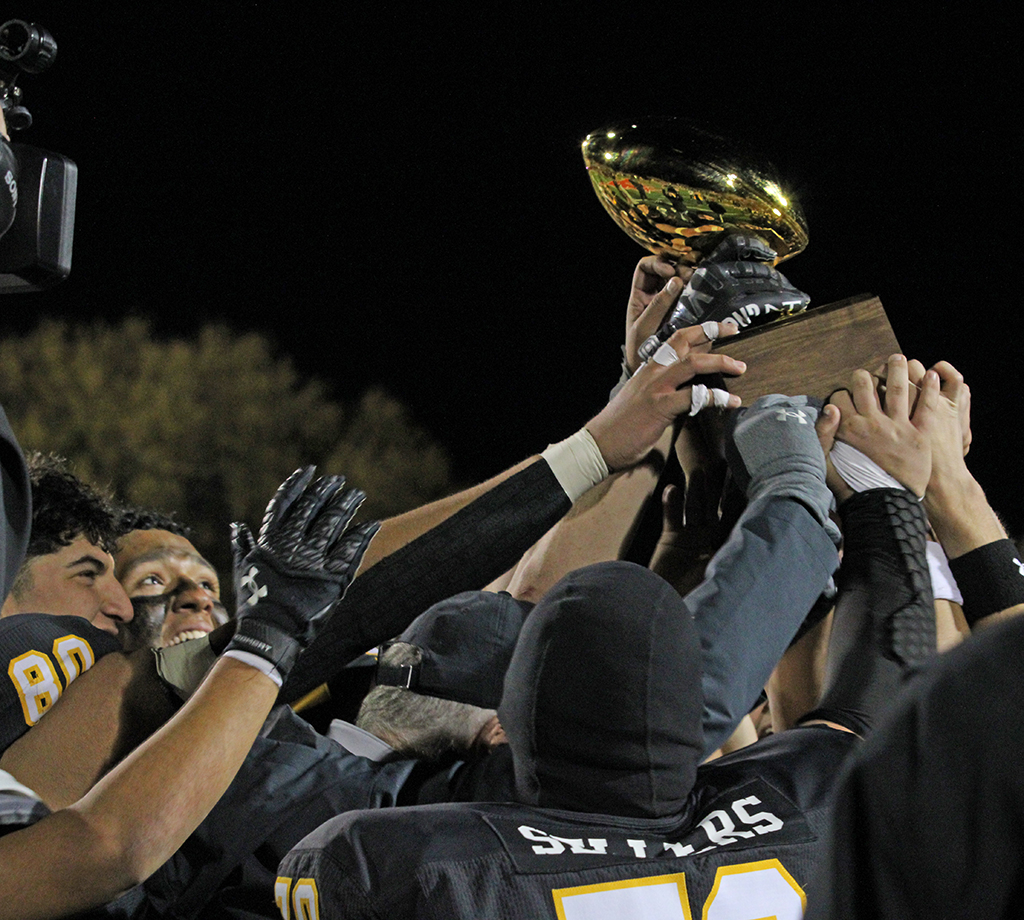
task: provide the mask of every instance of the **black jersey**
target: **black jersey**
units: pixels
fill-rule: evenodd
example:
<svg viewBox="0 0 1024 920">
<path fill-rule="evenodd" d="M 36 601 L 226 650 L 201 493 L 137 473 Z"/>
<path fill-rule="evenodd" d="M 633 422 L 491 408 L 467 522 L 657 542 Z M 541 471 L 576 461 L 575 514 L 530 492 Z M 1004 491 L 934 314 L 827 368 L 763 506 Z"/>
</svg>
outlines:
<svg viewBox="0 0 1024 920">
<path fill-rule="evenodd" d="M 386 812 L 360 812 L 335 818 L 302 840 L 281 862 L 275 895 L 284 917 L 411 918 L 597 918 L 741 916 L 723 905 L 750 902 L 752 917 L 800 918 L 806 903 L 805 890 L 827 821 L 833 770 L 858 741 L 853 734 L 825 727 L 799 728 L 697 769 L 703 750 L 700 640 L 685 600 L 653 572 L 627 563 L 609 562 L 572 572 L 543 597 L 526 620 L 509 667 L 499 711 L 514 766 L 514 803 L 429 805 Z"/>
<path fill-rule="evenodd" d="M 0 619 L 0 660 L 6 664 L 6 678 L 0 678 L 0 754 L 39 720 L 78 676 L 89 669 L 104 655 L 121 650 L 118 640 L 110 634 L 98 629 L 82 617 L 36 614 L 21 614 Z"/>
<path fill-rule="evenodd" d="M 806 906 L 809 885 L 829 818 L 836 767 L 859 742 L 855 735 L 822 726 L 808 726 L 783 733 L 701 768 L 682 817 L 641 821 L 511 804 L 443 805 L 341 815 L 308 836 L 282 861 L 276 894 L 284 918 L 516 918 L 599 917 L 614 920 L 644 916 L 679 918 L 724 916 L 800 918 Z"/>
<path fill-rule="evenodd" d="M 978 632 L 941 657 L 906 688 L 886 720 L 853 757 L 837 786 L 832 843 L 817 883 L 821 894 L 808 913 L 819 920 L 920 920 L 947 916 L 965 920 L 995 920 L 1021 916 L 1021 893 L 1024 889 L 1024 772 L 1021 768 L 1019 719 L 1024 700 L 1021 663 L 1024 653 L 1024 617 L 1016 617 Z"/>
</svg>

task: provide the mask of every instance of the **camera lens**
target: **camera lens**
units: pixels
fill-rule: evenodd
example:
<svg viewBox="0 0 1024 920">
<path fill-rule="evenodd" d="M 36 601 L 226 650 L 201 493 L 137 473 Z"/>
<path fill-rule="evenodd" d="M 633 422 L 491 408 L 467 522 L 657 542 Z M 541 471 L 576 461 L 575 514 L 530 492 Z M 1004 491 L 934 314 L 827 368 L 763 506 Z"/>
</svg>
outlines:
<svg viewBox="0 0 1024 920">
<path fill-rule="evenodd" d="M 11 20 L 0 25 L 0 58 L 15 64 L 23 71 L 29 73 L 41 73 L 51 65 L 56 55 L 57 45 L 52 36 L 42 27 L 19 20 Z"/>
<path fill-rule="evenodd" d="M 0 56 L 9 61 L 15 61 L 23 54 L 29 42 L 30 36 L 28 25 L 22 21 L 14 20 L 4 23 L 0 29 Z"/>
</svg>

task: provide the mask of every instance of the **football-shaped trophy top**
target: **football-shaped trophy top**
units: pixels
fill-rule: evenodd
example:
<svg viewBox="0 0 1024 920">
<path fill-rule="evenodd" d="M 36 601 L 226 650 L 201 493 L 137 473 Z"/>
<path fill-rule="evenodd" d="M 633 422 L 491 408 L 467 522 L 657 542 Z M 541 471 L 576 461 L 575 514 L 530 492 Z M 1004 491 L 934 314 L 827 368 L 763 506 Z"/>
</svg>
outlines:
<svg viewBox="0 0 1024 920">
<path fill-rule="evenodd" d="M 590 133 L 582 144 L 582 154 L 595 192 L 605 209 L 625 233 L 650 252 L 696 265 L 727 231 L 750 232 L 762 238 L 777 254 L 778 263 L 804 250 L 808 241 L 807 223 L 797 202 L 784 189 L 773 167 L 754 153 L 690 121 L 679 118 L 654 118 L 610 127 Z"/>
</svg>

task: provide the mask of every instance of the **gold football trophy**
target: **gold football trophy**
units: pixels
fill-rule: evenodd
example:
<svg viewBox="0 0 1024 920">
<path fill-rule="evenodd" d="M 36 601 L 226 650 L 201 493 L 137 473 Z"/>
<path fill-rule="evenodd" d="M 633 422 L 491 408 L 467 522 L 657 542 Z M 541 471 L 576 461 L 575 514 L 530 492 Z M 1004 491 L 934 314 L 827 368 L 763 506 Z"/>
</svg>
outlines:
<svg viewBox="0 0 1024 920">
<path fill-rule="evenodd" d="M 612 126 L 591 133 L 583 142 L 582 152 L 591 182 L 600 202 L 625 233 L 650 252 L 697 267 L 730 232 L 754 235 L 775 252 L 774 265 L 801 252 L 808 244 L 807 224 L 798 203 L 788 194 L 773 168 L 754 154 L 693 123 L 681 119 L 663 118 Z M 720 347 L 733 357 L 746 361 L 749 369 L 741 378 L 725 381 L 729 390 L 740 395 L 746 404 L 764 393 L 824 395 L 847 383 L 854 369 L 882 365 L 889 355 L 900 350 L 878 298 L 863 294 L 841 302 L 805 310 L 807 299 L 764 312 L 751 323 L 740 322 L 742 336 L 723 341 Z"/>
</svg>

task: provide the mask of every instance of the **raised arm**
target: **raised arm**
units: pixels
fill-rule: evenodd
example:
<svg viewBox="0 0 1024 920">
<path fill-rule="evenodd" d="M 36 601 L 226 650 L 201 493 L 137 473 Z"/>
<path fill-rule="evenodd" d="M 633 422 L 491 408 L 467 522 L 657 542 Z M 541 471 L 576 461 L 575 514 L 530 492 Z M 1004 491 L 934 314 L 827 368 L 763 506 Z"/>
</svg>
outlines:
<svg viewBox="0 0 1024 920">
<path fill-rule="evenodd" d="M 229 784 L 250 747 L 278 694 L 275 683 L 253 668 L 234 660 L 219 660 L 194 696 L 170 722 L 143 744 L 80 801 L 0 840 L 0 863 L 5 868 L 0 878 L 0 918 L 53 918 L 102 904 L 149 876 L 174 852 L 203 818 Z"/>
<path fill-rule="evenodd" d="M 379 531 L 368 549 L 360 570 L 360 575 L 379 562 L 446 521 L 481 497 L 490 492 L 527 467 L 539 460 L 539 455 L 533 455 L 482 483 L 383 521 Z"/>
<path fill-rule="evenodd" d="M 825 459 L 814 428 L 818 408 L 804 397 L 775 396 L 763 397 L 735 414 L 730 424 L 726 450 L 733 475 L 749 501 L 725 542 L 712 559 L 700 584 L 685 595 L 685 602 L 693 615 L 701 641 L 705 708 L 703 721 L 706 756 L 719 747 L 754 704 L 764 684 L 838 565 L 836 542 L 839 534 L 827 517 L 832 498 L 825 484 Z"/>
<path fill-rule="evenodd" d="M 925 546 L 927 525 L 920 501 L 930 477 L 931 446 L 919 429 L 942 410 L 937 379 L 926 379 L 912 412 L 906 358 L 897 354 L 889 359 L 887 387 L 883 407 L 873 375 L 857 370 L 849 390 L 833 396 L 842 418 L 838 420 L 833 406 L 821 433 L 827 447 L 832 434 L 861 451 L 897 482 L 897 487 L 871 488 L 855 493 L 832 468 L 829 475 L 843 524 L 844 545 L 822 699 L 811 716 L 866 735 L 901 686 L 907 674 L 936 654 L 935 617 Z"/>
<path fill-rule="evenodd" d="M 0 840 L 0 917 L 41 918 L 60 916 L 104 903 L 147 877 L 172 855 L 223 794 L 248 752 L 296 656 L 322 625 L 332 604 L 344 593 L 358 566 L 374 527 L 365 525 L 345 533 L 363 495 L 344 489 L 341 476 L 312 481 L 312 471 L 301 471 L 284 484 L 268 508 L 258 539 L 241 530 L 241 577 L 249 591 L 238 614 L 239 625 L 226 653 L 182 709 L 161 729 L 125 759 L 78 802 Z"/>
<path fill-rule="evenodd" d="M 543 455 L 516 468 L 516 472 L 496 478 L 495 484 L 445 520 L 361 574 L 318 641 L 309 650 L 284 690 L 285 700 L 294 700 L 326 681 L 356 655 L 395 636 L 432 604 L 462 591 L 479 589 L 505 572 L 570 509 L 575 500 L 614 471 L 630 468 L 643 460 L 678 415 L 691 409 L 691 389 L 685 385 L 697 375 L 713 373 L 740 374 L 746 365 L 727 356 L 688 350 L 685 329 L 664 346 L 676 357 L 648 363 L 624 385 L 621 391 L 577 434 L 548 448 Z"/>
<path fill-rule="evenodd" d="M 970 626 L 986 625 L 1024 612 L 1024 578 L 1019 553 L 989 503 L 981 486 L 969 471 L 964 458 L 971 443 L 970 420 L 970 391 L 959 372 L 948 362 L 940 362 L 926 372 L 919 361 L 910 363 L 910 381 L 920 384 L 929 379 L 937 382 L 941 410 L 920 427 L 932 446 L 933 466 L 924 500 L 924 506 L 933 529 L 944 550 L 964 599 L 964 613 Z"/>
</svg>

